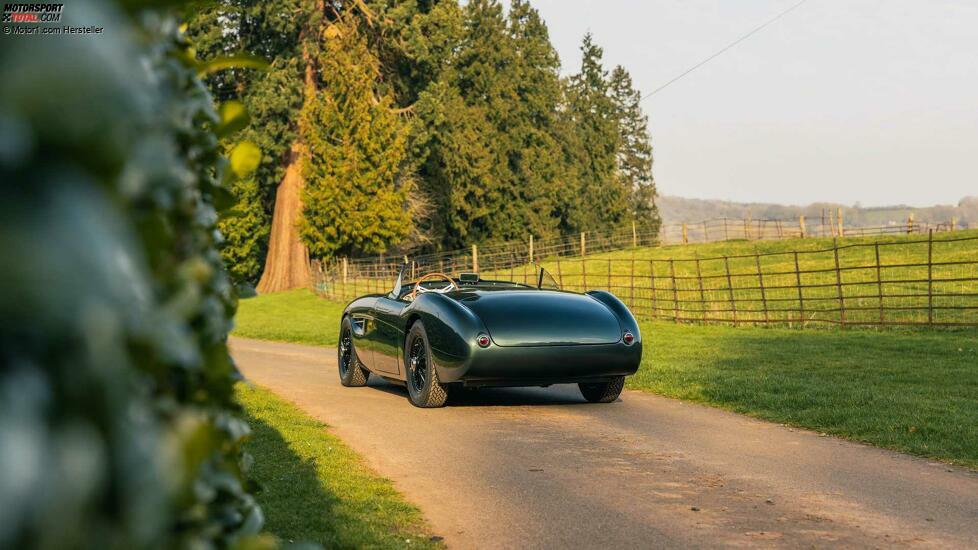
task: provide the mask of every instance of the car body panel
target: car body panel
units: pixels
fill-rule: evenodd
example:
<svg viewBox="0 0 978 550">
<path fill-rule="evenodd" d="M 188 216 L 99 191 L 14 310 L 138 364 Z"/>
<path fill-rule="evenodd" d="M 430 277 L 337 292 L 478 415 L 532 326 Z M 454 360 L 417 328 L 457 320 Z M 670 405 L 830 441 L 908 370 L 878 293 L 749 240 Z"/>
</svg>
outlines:
<svg viewBox="0 0 978 550">
<path fill-rule="evenodd" d="M 432 292 L 419 294 L 413 302 L 399 299 L 405 292 L 364 296 L 350 303 L 343 313 L 363 325 L 363 335 L 353 337 L 358 356 L 369 370 L 389 380 L 405 380 L 404 350 L 406 334 L 415 321 L 423 321 L 434 364 L 441 383 L 461 383 L 467 386 L 534 386 L 558 383 L 606 381 L 616 376 L 635 374 L 641 360 L 642 340 L 637 323 L 625 305 L 610 293 L 595 290 L 586 294 L 535 289 L 514 285 L 493 287 L 487 284 L 487 288 L 463 288 L 444 294 Z M 475 342 L 480 334 L 490 335 L 491 343 L 485 349 Z M 625 330 L 635 335 L 630 346 L 621 340 Z"/>
<path fill-rule="evenodd" d="M 499 346 L 508 347 L 586 344 L 613 344 L 622 338 L 622 330 L 614 313 L 603 303 L 588 296 L 565 292 L 530 289 L 504 291 L 464 291 L 458 293 L 457 300 L 464 306 L 472 310 L 484 323 L 493 342 Z"/>
</svg>

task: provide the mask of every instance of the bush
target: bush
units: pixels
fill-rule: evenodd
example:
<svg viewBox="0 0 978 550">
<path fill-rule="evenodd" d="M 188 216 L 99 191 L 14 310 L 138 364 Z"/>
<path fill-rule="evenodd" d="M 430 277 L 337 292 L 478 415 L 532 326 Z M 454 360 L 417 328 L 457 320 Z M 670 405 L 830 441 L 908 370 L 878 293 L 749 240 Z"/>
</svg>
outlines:
<svg viewBox="0 0 978 550">
<path fill-rule="evenodd" d="M 126 14 L 103 2 L 85 1 L 66 5 L 64 25 L 104 25 L 105 33 L 86 37 L 6 36 L 0 57 L 0 349 L 0 548 L 106 548 L 263 546 L 261 513 L 246 481 L 247 458 L 240 449 L 249 427 L 237 416 L 231 387 L 237 375 L 225 343 L 237 301 L 218 253 L 217 209 L 230 206 L 230 196 L 222 184 L 228 164 L 220 155 L 221 120 L 197 74 L 199 69 L 173 21 L 144 13 Z"/>
</svg>

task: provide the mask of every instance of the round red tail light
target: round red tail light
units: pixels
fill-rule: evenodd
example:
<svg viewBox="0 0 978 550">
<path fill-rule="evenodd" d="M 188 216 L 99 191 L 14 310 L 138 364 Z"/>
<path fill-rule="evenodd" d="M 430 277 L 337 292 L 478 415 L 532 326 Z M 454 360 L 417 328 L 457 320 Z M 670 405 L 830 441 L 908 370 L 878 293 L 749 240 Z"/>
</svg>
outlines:
<svg viewBox="0 0 978 550">
<path fill-rule="evenodd" d="M 490 339 L 486 334 L 481 334 L 477 336 L 477 343 L 480 347 L 487 348 L 490 344 Z"/>
<path fill-rule="evenodd" d="M 628 345 L 632 344 L 634 340 L 634 335 L 630 332 L 626 331 L 623 335 L 622 339 L 625 344 Z"/>
</svg>

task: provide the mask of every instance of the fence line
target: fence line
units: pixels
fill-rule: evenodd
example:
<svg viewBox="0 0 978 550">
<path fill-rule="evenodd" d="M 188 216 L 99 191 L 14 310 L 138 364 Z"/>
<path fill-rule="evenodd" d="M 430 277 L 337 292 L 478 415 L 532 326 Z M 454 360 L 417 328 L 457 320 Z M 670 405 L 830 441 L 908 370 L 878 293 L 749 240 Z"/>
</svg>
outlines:
<svg viewBox="0 0 978 550">
<path fill-rule="evenodd" d="M 698 222 L 669 223 L 656 227 L 640 227 L 634 224 L 609 230 L 535 239 L 531 234 L 523 241 L 512 241 L 419 255 L 393 255 L 356 259 L 342 259 L 318 267 L 327 271 L 337 271 L 344 280 L 392 277 L 406 260 L 411 264 L 412 278 L 434 271 L 453 273 L 464 271 L 493 271 L 553 257 L 582 256 L 629 248 L 715 242 L 729 240 L 765 240 L 798 238 L 911 234 L 953 230 L 955 224 L 947 223 L 931 224 L 916 222 L 911 218 L 904 224 L 867 227 L 844 227 L 834 215 L 822 218 L 816 223 L 807 222 L 803 216 L 797 220 L 741 219 L 723 218 Z"/>
<path fill-rule="evenodd" d="M 978 326 L 978 235 L 945 233 L 946 238 L 936 239 L 931 229 L 925 237 L 867 243 L 834 244 L 829 248 L 768 252 L 710 257 L 656 258 L 620 258 L 566 257 L 556 254 L 538 262 L 553 274 L 560 288 L 580 292 L 595 289 L 610 290 L 626 303 L 637 317 L 682 322 L 790 326 L 803 327 L 820 325 L 851 326 Z M 315 265 L 316 290 L 330 298 L 347 300 L 371 292 L 388 293 L 397 274 L 391 263 L 385 273 L 348 272 L 345 282 L 338 270 Z M 521 262 L 482 270 L 483 278 L 537 285 L 536 267 L 524 258 Z"/>
</svg>

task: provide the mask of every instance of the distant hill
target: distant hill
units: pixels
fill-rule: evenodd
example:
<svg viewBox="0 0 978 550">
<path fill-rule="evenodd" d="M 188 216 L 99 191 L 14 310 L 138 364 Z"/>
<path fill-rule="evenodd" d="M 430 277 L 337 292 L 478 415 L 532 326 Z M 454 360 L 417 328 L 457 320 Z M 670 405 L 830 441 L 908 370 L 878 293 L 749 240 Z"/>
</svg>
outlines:
<svg viewBox="0 0 978 550">
<path fill-rule="evenodd" d="M 720 200 L 686 198 L 675 196 L 661 196 L 656 200 L 663 222 L 692 222 L 726 217 L 738 219 L 747 217 L 748 213 L 755 219 L 794 219 L 801 215 L 812 221 L 820 218 L 823 212 L 835 212 L 837 208 L 842 208 L 845 225 L 862 226 L 876 226 L 905 223 L 912 212 L 916 221 L 931 223 L 948 222 L 954 216 L 962 226 L 978 227 L 978 196 L 965 197 L 956 205 L 939 205 L 928 207 L 914 207 L 903 205 L 876 207 L 849 206 L 835 203 L 815 203 L 805 206 L 798 206 L 767 203 L 742 203 Z"/>
</svg>

